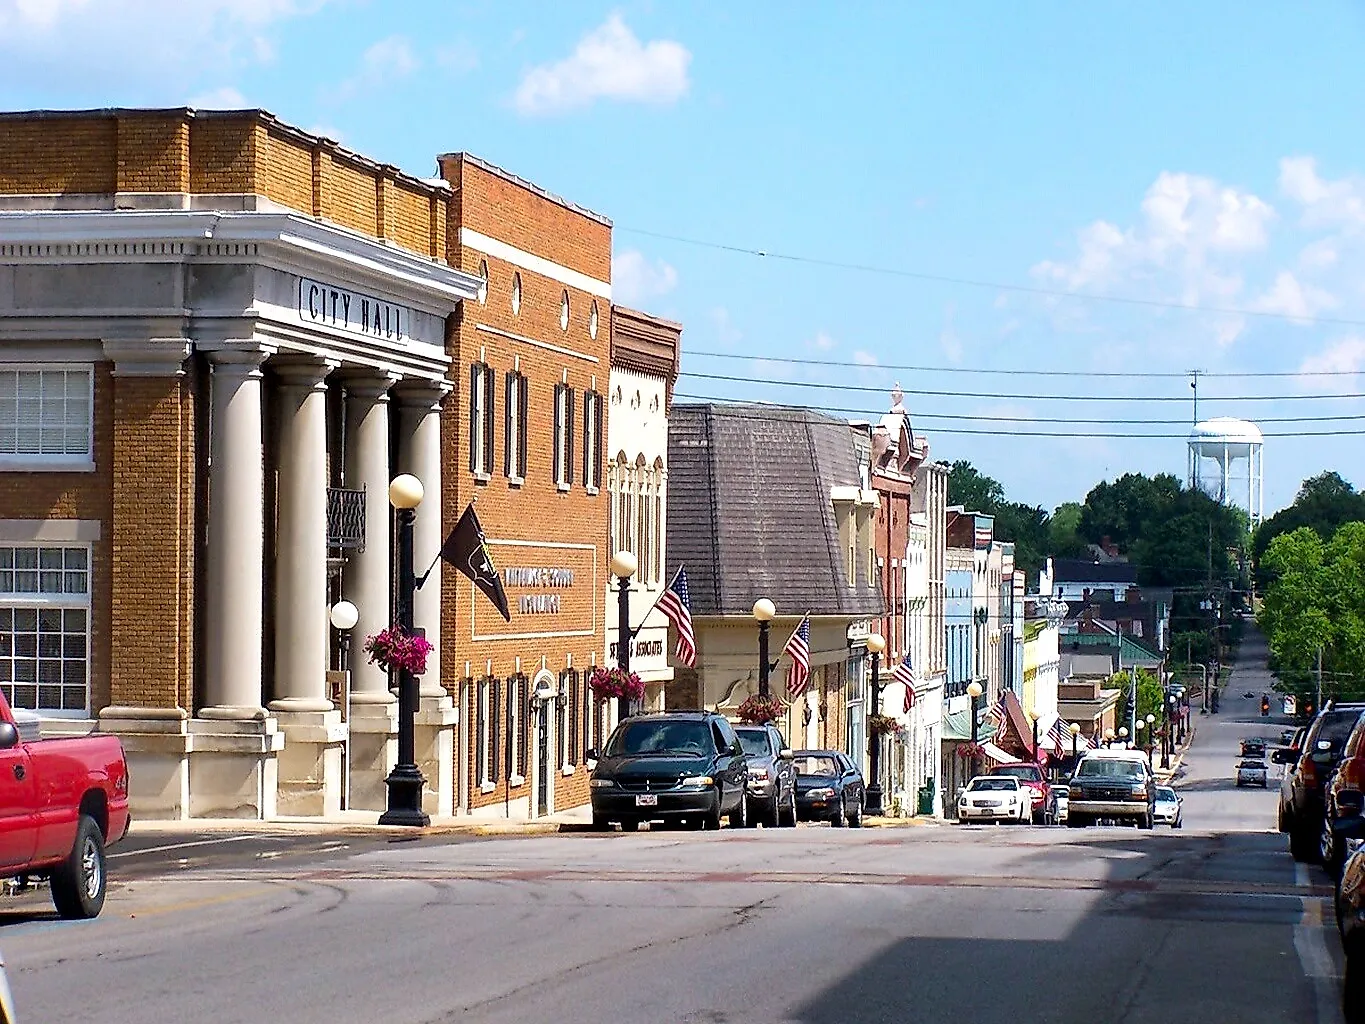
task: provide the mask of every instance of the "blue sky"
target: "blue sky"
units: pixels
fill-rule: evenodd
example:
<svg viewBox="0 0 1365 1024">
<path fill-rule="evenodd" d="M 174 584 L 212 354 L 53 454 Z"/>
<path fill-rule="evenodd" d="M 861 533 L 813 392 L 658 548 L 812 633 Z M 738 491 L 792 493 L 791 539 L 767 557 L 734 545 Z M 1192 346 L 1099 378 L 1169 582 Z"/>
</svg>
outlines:
<svg viewBox="0 0 1365 1024">
<path fill-rule="evenodd" d="M 1266 434 L 1365 429 L 1365 401 L 1322 396 L 1365 393 L 1365 320 L 1365 61 L 1365 16 L 1359 3 L 937 4 L 506 3 L 489 0 L 0 0 L 0 81 L 7 108 L 148 105 L 256 106 L 418 174 L 433 174 L 435 153 L 468 149 L 614 219 L 617 299 L 684 322 L 685 370 L 741 379 L 683 378 L 682 395 L 755 398 L 882 412 L 898 379 L 914 419 L 938 459 L 968 458 L 1004 483 L 1011 497 L 1051 507 L 1127 470 L 1184 472 L 1190 388 L 1183 378 L 1136 378 L 1138 373 L 1284 372 L 1288 377 L 1203 379 L 1199 413 L 1260 419 Z M 1365 486 L 1365 435 L 1266 438 L 1267 508 L 1288 503 L 1302 477 L 1328 467 Z M 1121 376 L 1049 378 L 981 370 L 1103 371 Z M 1280 417 L 1362 416 L 1358 421 L 1269 422 Z M 1112 424 L 1111 419 L 1169 419 L 1171 424 Z"/>
</svg>

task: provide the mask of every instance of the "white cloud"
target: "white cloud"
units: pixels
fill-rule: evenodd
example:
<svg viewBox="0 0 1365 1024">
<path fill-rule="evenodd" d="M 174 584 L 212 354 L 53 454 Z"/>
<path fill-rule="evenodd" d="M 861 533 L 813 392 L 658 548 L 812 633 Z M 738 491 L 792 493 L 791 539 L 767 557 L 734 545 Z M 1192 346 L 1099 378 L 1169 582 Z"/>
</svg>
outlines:
<svg viewBox="0 0 1365 1024">
<path fill-rule="evenodd" d="M 743 334 L 735 325 L 728 310 L 723 307 L 715 307 L 710 312 L 711 319 L 715 327 L 717 337 L 722 345 L 732 345 L 743 339 Z"/>
<path fill-rule="evenodd" d="M 232 87 L 223 87 L 193 96 L 188 101 L 188 105 L 193 108 L 200 109 L 237 110 L 250 108 L 250 105 L 240 91 Z"/>
<path fill-rule="evenodd" d="M 456 74 L 466 74 L 478 68 L 480 63 L 478 49 L 466 39 L 459 39 L 439 48 L 436 55 L 438 65 Z"/>
<path fill-rule="evenodd" d="M 625 250 L 614 255 L 612 261 L 612 281 L 614 297 L 625 304 L 636 304 L 648 299 L 664 295 L 673 290 L 677 283 L 677 273 L 674 267 L 662 260 L 649 261 L 639 250 Z"/>
<path fill-rule="evenodd" d="M 879 365 L 879 360 L 875 355 L 862 350 L 857 350 L 852 355 L 853 363 L 860 366 L 870 367 Z"/>
<path fill-rule="evenodd" d="M 818 332 L 814 338 L 808 344 L 808 346 L 822 352 L 827 352 L 835 348 L 838 343 L 835 339 L 825 332 Z"/>
<path fill-rule="evenodd" d="M 1304 388 L 1315 392 L 1328 391 L 1350 392 L 1356 389 L 1359 378 L 1352 375 L 1365 373 L 1365 336 L 1350 335 L 1338 339 L 1319 352 L 1304 359 L 1299 368 L 1299 373 L 1306 375 L 1324 374 L 1324 376 L 1303 376 L 1299 381 Z"/>
<path fill-rule="evenodd" d="M 1303 207 L 1303 220 L 1306 225 L 1351 228 L 1365 227 L 1365 178 L 1355 176 L 1329 181 L 1319 176 L 1315 158 L 1308 156 L 1286 157 L 1280 161 L 1279 185 L 1284 194 Z"/>
<path fill-rule="evenodd" d="M 1291 317 L 1298 323 L 1305 323 L 1312 317 L 1323 310 L 1335 307 L 1337 302 L 1334 296 L 1322 289 L 1311 285 L 1303 285 L 1291 271 L 1281 271 L 1270 288 L 1253 302 L 1252 309 L 1259 312 L 1273 313 Z"/>
<path fill-rule="evenodd" d="M 1321 238 L 1303 247 L 1299 255 L 1299 263 L 1301 267 L 1311 270 L 1321 270 L 1333 266 L 1338 262 L 1340 255 L 1339 247 L 1336 241 L 1330 238 Z"/>
<path fill-rule="evenodd" d="M 617 13 L 610 15 L 605 23 L 582 37 L 572 55 L 555 63 L 534 67 L 525 74 L 514 95 L 514 107 L 524 115 L 553 114 L 585 107 L 599 98 L 660 104 L 672 103 L 684 96 L 689 88 L 688 69 L 692 55 L 681 43 L 661 39 L 642 44 Z"/>
<path fill-rule="evenodd" d="M 362 53 L 358 71 L 337 88 L 337 97 L 344 98 L 411 75 L 420 67 L 420 61 L 415 53 L 409 40 L 402 35 L 393 35 L 372 44 Z"/>
</svg>

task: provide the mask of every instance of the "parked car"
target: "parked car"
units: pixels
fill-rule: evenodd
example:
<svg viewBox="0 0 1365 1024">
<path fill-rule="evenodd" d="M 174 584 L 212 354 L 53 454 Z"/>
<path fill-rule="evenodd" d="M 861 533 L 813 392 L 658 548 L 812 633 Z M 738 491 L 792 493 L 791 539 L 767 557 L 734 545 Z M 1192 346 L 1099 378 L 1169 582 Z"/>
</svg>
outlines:
<svg viewBox="0 0 1365 1024">
<path fill-rule="evenodd" d="M 1031 820 L 1032 808 L 1032 796 L 1028 789 L 1022 785 L 1017 777 L 989 775 L 974 777 L 960 794 L 957 805 L 957 819 L 960 825 L 972 820 L 1027 822 Z"/>
<path fill-rule="evenodd" d="M 1069 791 L 1067 785 L 1062 783 L 1055 783 L 1050 786 L 1050 803 L 1047 818 L 1051 824 L 1060 825 L 1067 823 L 1069 804 Z"/>
<path fill-rule="evenodd" d="M 861 827 L 865 785 L 861 772 L 844 753 L 832 750 L 800 750 L 795 752 L 797 813 L 800 820 L 828 820 L 833 827 Z"/>
<path fill-rule="evenodd" d="M 594 829 L 607 830 L 613 820 L 630 832 L 644 820 L 683 820 L 706 829 L 719 829 L 722 817 L 726 815 L 732 828 L 746 825 L 748 768 L 743 749 L 730 723 L 723 716 L 709 712 L 672 712 L 631 717 L 618 725 L 602 749 L 586 751 L 588 759 L 597 762 L 589 780 Z"/>
<path fill-rule="evenodd" d="M 1155 822 L 1169 825 L 1174 829 L 1179 829 L 1183 827 L 1183 798 L 1170 786 L 1158 786 L 1155 805 Z"/>
<path fill-rule="evenodd" d="M 1145 754 L 1138 750 L 1110 749 L 1105 748 L 1086 752 L 1081 758 L 1069 782 L 1068 827 L 1084 827 L 1101 819 L 1134 822 L 1140 829 L 1152 829 L 1155 816 L 1156 781 Z"/>
<path fill-rule="evenodd" d="M 1289 746 L 1293 744 L 1298 730 L 1291 728 L 1287 728 L 1281 731 L 1280 738 L 1280 744 L 1283 746 Z"/>
<path fill-rule="evenodd" d="M 129 827 L 128 774 L 124 751 L 117 737 L 101 734 L 82 737 L 39 739 L 24 736 L 5 696 L 0 692 L 0 834 L 0 877 L 48 878 L 52 900 L 61 917 L 71 919 L 93 918 L 101 912 L 107 892 L 106 847 L 123 839 Z"/>
<path fill-rule="evenodd" d="M 1043 824 L 1045 816 L 1051 787 L 1041 767 L 1037 763 L 1017 762 L 998 765 L 991 771 L 991 775 L 998 776 L 1008 775 L 1018 778 L 1022 786 L 1029 792 L 1031 799 L 1031 819 L 1034 824 Z"/>
<path fill-rule="evenodd" d="M 1236 770 L 1236 784 L 1239 788 L 1245 785 L 1258 785 L 1262 788 L 1268 788 L 1268 767 L 1265 761 L 1253 758 L 1246 758 L 1238 762 Z"/>
<path fill-rule="evenodd" d="M 1280 831 L 1289 833 L 1291 854 L 1297 862 L 1316 862 L 1321 855 L 1321 840 L 1325 817 L 1325 790 L 1328 779 L 1340 760 L 1347 740 L 1365 708 L 1365 704 L 1328 704 L 1310 724 L 1299 747 L 1272 753 L 1271 761 L 1292 766 L 1282 781 L 1278 816 Z"/>
<path fill-rule="evenodd" d="M 1340 875 L 1345 857 L 1344 845 L 1337 840 L 1334 825 L 1341 820 L 1358 817 L 1365 811 L 1365 713 L 1357 721 L 1344 746 L 1341 758 L 1325 785 L 1324 794 L 1324 820 L 1320 843 L 1320 857 L 1325 870 L 1334 879 Z"/>
<path fill-rule="evenodd" d="M 1338 843 L 1350 850 L 1345 857 L 1341 876 L 1336 887 L 1336 911 L 1345 960 L 1342 1009 L 1346 1024 L 1365 1024 L 1365 816 L 1341 820 L 1335 827 Z"/>
<path fill-rule="evenodd" d="M 744 751 L 748 767 L 748 823 L 751 828 L 761 824 L 770 827 L 795 827 L 797 819 L 794 755 L 777 728 L 771 725 L 743 725 L 734 727 Z"/>
</svg>

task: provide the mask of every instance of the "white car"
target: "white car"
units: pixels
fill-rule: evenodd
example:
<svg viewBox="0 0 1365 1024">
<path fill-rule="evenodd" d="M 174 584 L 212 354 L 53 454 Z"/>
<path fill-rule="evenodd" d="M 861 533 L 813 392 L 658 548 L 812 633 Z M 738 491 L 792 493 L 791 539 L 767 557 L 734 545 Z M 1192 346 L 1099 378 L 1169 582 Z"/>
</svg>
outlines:
<svg viewBox="0 0 1365 1024">
<path fill-rule="evenodd" d="M 1166 786 L 1158 786 L 1156 792 L 1154 822 L 1162 824 L 1167 824 L 1176 829 L 1183 828 L 1183 800 L 1173 788 Z"/>
<path fill-rule="evenodd" d="M 1028 789 L 1021 786 L 1019 780 L 1011 776 L 979 776 L 974 778 L 960 794 L 957 806 L 957 819 L 960 824 L 973 820 L 1027 822 L 1031 820 L 1032 808 L 1032 795 Z"/>
<path fill-rule="evenodd" d="M 1268 768 L 1265 761 L 1252 759 L 1247 759 L 1239 762 L 1237 766 L 1236 779 L 1237 788 L 1246 785 L 1258 785 L 1263 788 L 1268 788 Z"/>
</svg>

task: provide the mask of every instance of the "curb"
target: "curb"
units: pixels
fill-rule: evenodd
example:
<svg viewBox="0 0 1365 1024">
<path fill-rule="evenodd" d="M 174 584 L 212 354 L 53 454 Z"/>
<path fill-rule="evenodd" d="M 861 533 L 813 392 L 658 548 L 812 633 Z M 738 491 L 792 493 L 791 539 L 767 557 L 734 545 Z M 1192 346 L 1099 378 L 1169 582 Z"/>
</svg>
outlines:
<svg viewBox="0 0 1365 1024">
<path fill-rule="evenodd" d="M 1197 727 L 1192 724 L 1189 728 L 1186 741 L 1174 758 L 1171 767 L 1167 769 L 1159 769 L 1153 772 L 1160 779 L 1164 778 L 1166 782 L 1172 781 L 1178 773 L 1183 764 L 1184 758 L 1197 734 Z"/>
<path fill-rule="evenodd" d="M 862 821 L 863 827 L 884 828 L 929 827 L 945 824 L 942 820 L 934 817 L 917 815 L 910 817 L 864 817 Z"/>
</svg>

